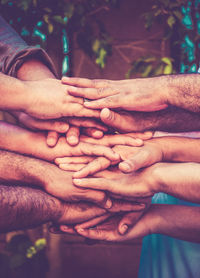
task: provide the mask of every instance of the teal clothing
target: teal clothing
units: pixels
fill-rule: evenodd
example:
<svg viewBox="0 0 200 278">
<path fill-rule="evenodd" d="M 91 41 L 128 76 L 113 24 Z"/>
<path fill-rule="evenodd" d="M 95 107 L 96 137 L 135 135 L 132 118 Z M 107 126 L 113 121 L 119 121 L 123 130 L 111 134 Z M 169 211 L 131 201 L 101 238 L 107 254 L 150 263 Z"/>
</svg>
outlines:
<svg viewBox="0 0 200 278">
<path fill-rule="evenodd" d="M 146 236 L 143 240 L 142 252 L 141 255 L 139 273 L 139 278 L 200 278 L 200 244 L 188 242 L 163 235 L 159 234 L 154 234 L 152 235 Z M 153 198 L 152 203 L 161 204 L 175 204 L 195 206 L 200 206 L 195 204 L 183 201 L 163 193 L 157 193 Z"/>
</svg>

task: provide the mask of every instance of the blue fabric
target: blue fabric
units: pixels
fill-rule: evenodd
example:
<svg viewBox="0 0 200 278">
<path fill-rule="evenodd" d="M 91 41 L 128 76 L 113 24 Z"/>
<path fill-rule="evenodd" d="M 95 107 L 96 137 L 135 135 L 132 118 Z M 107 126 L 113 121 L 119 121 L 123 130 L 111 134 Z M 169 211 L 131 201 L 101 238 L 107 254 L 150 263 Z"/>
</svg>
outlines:
<svg viewBox="0 0 200 278">
<path fill-rule="evenodd" d="M 156 234 L 146 236 L 143 240 L 142 252 L 141 255 L 139 273 L 139 278 L 200 278 L 200 244 L 192 243 L 180 240 L 175 239 L 164 235 Z M 183 201 L 163 193 L 157 193 L 153 198 L 152 203 L 161 204 L 175 204 L 195 206 L 200 206 L 195 204 Z"/>
</svg>

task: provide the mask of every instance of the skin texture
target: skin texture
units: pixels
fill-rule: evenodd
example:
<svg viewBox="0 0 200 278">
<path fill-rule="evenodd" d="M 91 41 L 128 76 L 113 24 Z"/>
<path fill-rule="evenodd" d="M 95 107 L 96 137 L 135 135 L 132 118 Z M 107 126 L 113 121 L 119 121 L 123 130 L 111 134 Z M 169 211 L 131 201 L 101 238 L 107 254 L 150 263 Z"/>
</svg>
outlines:
<svg viewBox="0 0 200 278">
<path fill-rule="evenodd" d="M 48 130 L 47 141 L 48 146 L 55 146 L 57 142 L 59 137 L 59 133 L 65 133 L 69 130 L 69 125 L 75 125 L 79 131 L 79 127 L 85 127 L 86 132 L 89 127 L 90 129 L 90 137 L 98 138 L 104 135 L 102 131 L 106 131 L 107 129 L 106 127 L 92 119 L 82 118 L 76 119 L 68 117 L 64 119 L 52 120 L 43 120 L 32 117 L 25 113 L 21 112 L 17 112 L 11 111 L 18 120 L 18 122 L 24 126 L 34 130 Z M 24 62 L 17 72 L 17 78 L 24 81 L 36 81 L 51 78 L 55 79 L 54 74 L 50 71 L 48 67 L 38 60 L 32 59 L 30 58 Z M 73 145 L 79 142 L 79 136 L 78 138 L 79 133 L 77 132 L 75 135 L 75 139 L 70 139 L 66 133 L 66 137 L 68 143 Z M 95 136 L 95 132 L 96 130 L 100 132 L 100 135 Z"/>
<path fill-rule="evenodd" d="M 94 109 L 111 108 L 118 108 L 130 111 L 157 111 L 166 108 L 169 104 L 189 110 L 193 112 L 200 112 L 200 107 L 199 94 L 200 78 L 198 74 L 181 74 L 177 75 L 172 75 L 141 79 L 121 80 L 117 81 L 103 80 L 93 80 L 78 78 L 69 78 L 63 77 L 62 82 L 71 86 L 69 89 L 70 94 L 94 100 L 95 101 L 85 102 L 85 107 Z"/>
<path fill-rule="evenodd" d="M 85 228 L 81 225 L 77 225 L 75 228 L 78 234 L 88 238 L 97 240 L 116 241 L 125 241 L 137 238 L 140 238 L 153 233 L 159 233 L 180 239 L 195 242 L 200 242 L 199 235 L 199 231 L 200 227 L 199 222 L 195 220 L 199 218 L 200 212 L 200 207 L 195 207 L 171 205 L 152 205 L 149 210 L 144 213 L 136 224 L 135 223 L 138 219 L 138 215 L 130 214 L 130 213 L 124 216 L 124 220 L 121 220 L 117 217 L 112 218 L 104 223 L 92 228 Z M 128 231 L 125 227 L 126 233 L 122 235 L 119 231 L 119 221 L 123 227 L 123 225 L 128 226 Z M 131 222 L 135 224 L 134 226 L 130 225 L 130 218 Z M 175 228 L 174 223 L 177 223 Z"/>
<path fill-rule="evenodd" d="M 85 203 L 81 202 L 77 204 L 67 203 L 62 202 L 54 197 L 37 188 L 16 186 L 10 186 L 0 185 L 0 232 L 6 232 L 19 229 L 31 228 L 51 221 L 57 224 L 73 224 L 82 222 L 104 214 L 106 211 L 98 207 L 89 203 Z"/>
</svg>

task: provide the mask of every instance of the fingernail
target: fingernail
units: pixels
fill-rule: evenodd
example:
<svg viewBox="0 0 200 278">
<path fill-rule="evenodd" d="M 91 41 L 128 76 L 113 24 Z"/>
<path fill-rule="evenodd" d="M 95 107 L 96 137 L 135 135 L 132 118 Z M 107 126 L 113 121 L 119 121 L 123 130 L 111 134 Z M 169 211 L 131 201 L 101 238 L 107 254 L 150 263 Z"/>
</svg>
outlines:
<svg viewBox="0 0 200 278">
<path fill-rule="evenodd" d="M 113 156 L 114 159 L 116 160 L 120 159 L 120 155 L 116 153 L 114 153 Z"/>
<path fill-rule="evenodd" d="M 120 165 L 124 168 L 122 169 L 126 171 L 130 171 L 134 168 L 133 167 L 131 168 L 129 164 L 124 162 L 125 163 L 123 163 Z"/>
<path fill-rule="evenodd" d="M 79 233 L 83 233 L 84 231 L 84 229 L 80 228 L 78 228 L 77 231 Z"/>
<path fill-rule="evenodd" d="M 112 203 L 111 199 L 107 199 L 106 203 L 105 204 L 105 208 L 110 209 L 112 207 Z"/>
<path fill-rule="evenodd" d="M 63 133 L 67 131 L 68 131 L 69 127 L 69 125 L 65 123 L 64 123 L 60 125 L 60 132 Z"/>
<path fill-rule="evenodd" d="M 81 183 L 81 179 L 75 179 L 73 180 L 76 185 L 80 185 Z"/>
<path fill-rule="evenodd" d="M 99 137 L 98 138 L 103 136 L 103 132 L 101 131 L 95 131 L 94 133 L 93 131 L 93 136 L 95 137 Z"/>
<path fill-rule="evenodd" d="M 91 106 L 91 102 L 86 100 L 84 102 L 84 106 L 89 107 Z"/>
<path fill-rule="evenodd" d="M 68 137 L 68 139 L 69 143 L 74 145 L 77 144 L 78 144 L 78 138 L 75 136 L 72 136 Z"/>
<path fill-rule="evenodd" d="M 47 139 L 47 144 L 50 146 L 54 146 L 55 144 L 55 139 L 50 137 Z"/>
<path fill-rule="evenodd" d="M 120 230 L 121 234 L 125 234 L 128 229 L 128 226 L 125 224 L 122 225 Z"/>
<path fill-rule="evenodd" d="M 143 140 L 138 138 L 135 140 L 136 143 L 141 145 L 142 143 L 143 145 Z"/>
</svg>

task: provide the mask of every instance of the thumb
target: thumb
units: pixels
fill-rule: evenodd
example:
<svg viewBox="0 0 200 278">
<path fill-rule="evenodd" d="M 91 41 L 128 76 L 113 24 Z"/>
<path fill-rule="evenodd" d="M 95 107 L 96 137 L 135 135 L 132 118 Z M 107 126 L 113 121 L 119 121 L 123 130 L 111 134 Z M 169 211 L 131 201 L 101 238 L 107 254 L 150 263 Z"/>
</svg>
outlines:
<svg viewBox="0 0 200 278">
<path fill-rule="evenodd" d="M 133 212 L 125 214 L 119 223 L 118 228 L 119 233 L 123 235 L 126 233 L 127 233 L 128 229 L 134 226 L 137 222 L 143 213 L 143 210 L 141 213 L 141 211 L 139 212 Z"/>
<path fill-rule="evenodd" d="M 100 117 L 102 121 L 103 122 L 108 126 L 109 126 L 117 130 L 118 131 L 125 132 L 129 132 L 133 131 L 133 123 L 129 116 L 122 114 L 124 115 L 121 115 L 107 108 L 105 108 L 101 110 Z"/>
<path fill-rule="evenodd" d="M 119 168 L 122 172 L 127 173 L 129 173 L 133 171 L 136 171 L 144 167 L 149 166 L 152 164 L 151 157 L 150 153 L 143 149 L 142 149 L 137 152 L 139 153 L 137 153 L 129 159 L 124 161 L 119 164 Z"/>
</svg>

